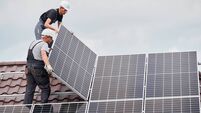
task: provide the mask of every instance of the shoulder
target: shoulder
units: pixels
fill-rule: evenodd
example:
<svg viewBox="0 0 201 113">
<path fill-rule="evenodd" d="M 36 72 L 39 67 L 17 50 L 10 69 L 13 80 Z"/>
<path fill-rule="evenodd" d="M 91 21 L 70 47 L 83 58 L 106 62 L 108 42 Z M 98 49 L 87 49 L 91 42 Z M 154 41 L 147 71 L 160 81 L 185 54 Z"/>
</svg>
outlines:
<svg viewBox="0 0 201 113">
<path fill-rule="evenodd" d="M 51 9 L 46 12 L 56 14 L 58 12 L 54 9 Z"/>
<path fill-rule="evenodd" d="M 46 42 L 42 42 L 42 45 L 41 50 L 46 50 L 44 51 L 49 52 L 49 48 L 47 43 Z"/>
</svg>

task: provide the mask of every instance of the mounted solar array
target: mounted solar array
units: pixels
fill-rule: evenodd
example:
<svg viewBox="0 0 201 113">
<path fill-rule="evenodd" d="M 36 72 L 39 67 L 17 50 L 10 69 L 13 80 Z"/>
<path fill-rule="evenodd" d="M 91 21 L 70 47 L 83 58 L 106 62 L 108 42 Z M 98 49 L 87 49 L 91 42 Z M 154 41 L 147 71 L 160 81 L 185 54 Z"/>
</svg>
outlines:
<svg viewBox="0 0 201 113">
<path fill-rule="evenodd" d="M 185 113 L 199 113 L 200 111 L 198 75 L 197 70 L 197 59 L 196 52 L 186 52 L 164 53 L 148 54 L 147 59 L 145 54 L 131 55 L 100 56 L 98 57 L 98 61 L 96 67 L 96 71 L 93 71 L 95 66 L 96 54 L 86 46 L 63 26 L 62 26 L 59 33 L 50 56 L 49 60 L 54 69 L 54 71 L 58 78 L 66 84 L 71 89 L 85 100 L 89 100 L 85 104 L 61 105 L 65 108 L 73 109 L 78 108 L 83 108 L 85 113 L 86 105 L 87 107 L 86 112 L 93 113 L 139 113 L 143 112 L 148 113 L 174 112 Z M 93 77 L 94 72 L 95 72 L 95 76 Z M 59 109 L 55 110 L 59 112 Z"/>
<path fill-rule="evenodd" d="M 63 26 L 61 26 L 60 31 L 55 42 L 52 52 L 51 52 L 49 60 L 54 70 L 54 72 L 57 76 L 60 79 L 70 88 L 79 95 L 85 100 L 87 100 L 89 95 L 89 89 L 91 84 L 92 76 L 94 68 L 96 58 L 96 54 L 92 51 L 86 46 L 76 37 L 71 33 Z"/>
<path fill-rule="evenodd" d="M 148 66 L 147 79 L 145 105 L 145 112 L 155 113 L 158 112 L 169 112 L 167 111 L 174 112 L 199 113 L 199 92 L 198 88 L 199 88 L 198 84 L 199 78 L 198 80 L 197 65 L 197 59 L 196 52 L 176 52 L 174 53 L 165 53 L 149 54 L 148 57 Z"/>
<path fill-rule="evenodd" d="M 106 113 L 110 111 L 115 113 L 123 111 L 129 111 L 129 112 L 133 111 L 142 112 L 143 91 L 145 70 L 145 54 L 140 54 L 138 55 L 128 55 L 106 56 L 99 56 L 96 71 L 95 78 L 92 91 L 91 100 L 89 110 L 90 113 Z M 138 106 L 138 109 L 137 107 L 133 108 L 134 106 Z"/>
</svg>

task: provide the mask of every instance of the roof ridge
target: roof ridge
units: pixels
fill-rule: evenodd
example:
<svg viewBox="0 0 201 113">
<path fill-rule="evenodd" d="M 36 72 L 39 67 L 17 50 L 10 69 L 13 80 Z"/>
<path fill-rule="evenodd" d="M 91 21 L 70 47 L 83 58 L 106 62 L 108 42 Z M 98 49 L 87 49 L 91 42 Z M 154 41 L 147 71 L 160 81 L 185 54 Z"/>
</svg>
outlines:
<svg viewBox="0 0 201 113">
<path fill-rule="evenodd" d="M 0 62 L 0 66 L 4 66 L 5 64 L 5 66 L 14 65 L 25 65 L 26 63 L 26 61 L 8 61 L 4 62 Z"/>
</svg>

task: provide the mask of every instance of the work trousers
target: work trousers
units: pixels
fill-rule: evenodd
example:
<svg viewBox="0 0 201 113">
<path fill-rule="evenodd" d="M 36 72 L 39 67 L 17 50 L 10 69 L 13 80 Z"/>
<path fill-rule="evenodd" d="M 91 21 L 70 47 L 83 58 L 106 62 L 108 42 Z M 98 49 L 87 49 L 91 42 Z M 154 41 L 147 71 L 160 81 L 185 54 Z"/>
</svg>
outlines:
<svg viewBox="0 0 201 113">
<path fill-rule="evenodd" d="M 40 40 L 41 38 L 41 34 L 44 29 L 45 29 L 43 21 L 40 19 L 39 18 L 39 22 L 36 24 L 35 29 L 35 34 L 36 40 Z"/>
<path fill-rule="evenodd" d="M 35 29 L 35 34 L 36 40 L 40 40 L 41 38 L 41 34 L 44 29 L 45 29 L 43 21 L 40 19 L 39 18 L 39 22 L 36 24 Z M 51 48 L 53 43 L 53 40 L 49 45 L 48 43 L 48 47 Z"/>
<path fill-rule="evenodd" d="M 48 74 L 45 69 L 40 67 L 39 69 L 38 67 L 33 65 L 29 65 L 27 68 L 27 72 L 26 76 L 27 82 L 26 91 L 25 93 L 24 104 L 32 104 L 33 99 L 34 95 L 34 93 L 37 85 L 41 90 L 41 103 L 47 103 L 48 101 L 48 100 L 50 93 L 51 89 L 50 91 L 50 85 L 49 78 Z"/>
</svg>

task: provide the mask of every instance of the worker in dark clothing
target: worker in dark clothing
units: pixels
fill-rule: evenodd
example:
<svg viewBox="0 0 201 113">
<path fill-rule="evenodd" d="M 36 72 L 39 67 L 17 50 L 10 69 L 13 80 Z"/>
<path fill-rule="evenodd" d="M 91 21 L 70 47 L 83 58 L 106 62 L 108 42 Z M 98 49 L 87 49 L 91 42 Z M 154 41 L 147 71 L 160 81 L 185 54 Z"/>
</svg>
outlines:
<svg viewBox="0 0 201 113">
<path fill-rule="evenodd" d="M 39 40 L 41 37 L 41 33 L 44 29 L 48 28 L 52 30 L 53 30 L 58 33 L 59 32 L 59 28 L 61 24 L 63 18 L 63 14 L 64 16 L 70 8 L 69 2 L 67 1 L 61 1 L 60 6 L 58 9 L 51 9 L 46 12 L 45 12 L 40 16 L 39 21 L 36 26 L 35 29 L 35 35 L 37 40 Z M 58 22 L 58 28 L 53 27 L 51 24 L 56 22 L 57 20 Z"/>
<path fill-rule="evenodd" d="M 52 30 L 48 29 L 44 29 L 42 33 L 41 40 L 37 40 L 32 42 L 30 45 L 28 52 L 26 68 L 26 75 L 27 83 L 24 101 L 24 104 L 32 104 L 34 94 L 36 86 L 38 85 L 38 86 L 41 90 L 41 102 L 43 103 L 47 103 L 50 93 L 50 88 L 49 75 L 51 75 L 53 71 L 53 70 L 49 62 L 48 57 L 49 49 L 48 44 L 52 42 L 52 38 L 53 38 L 56 32 Z"/>
</svg>

